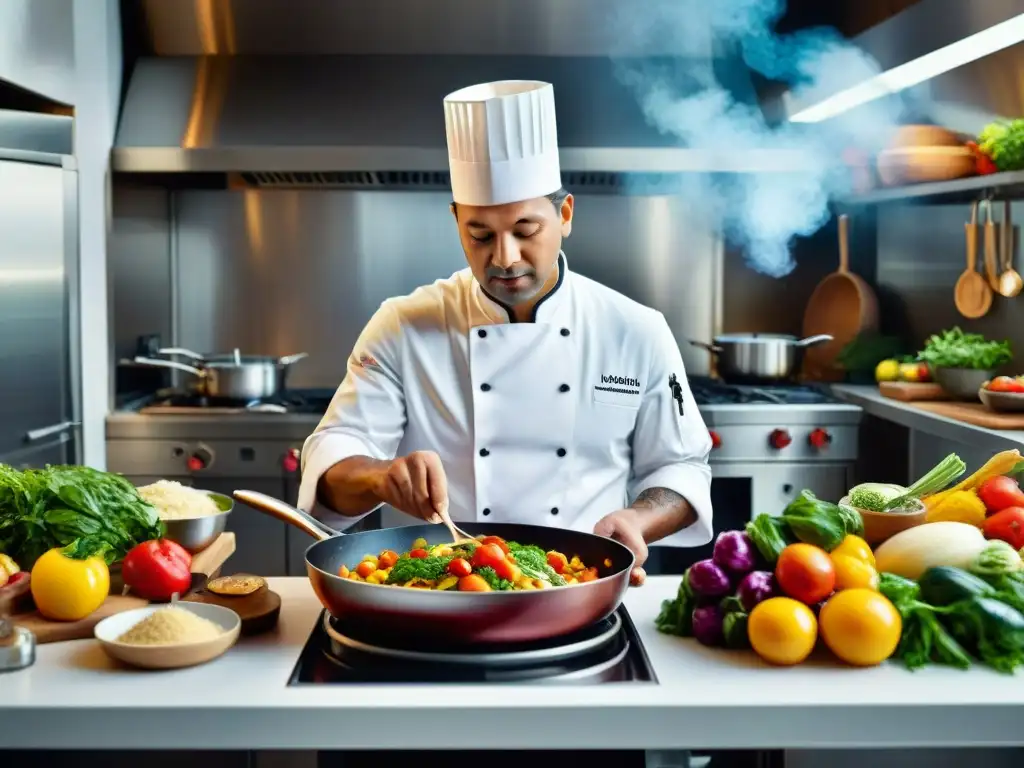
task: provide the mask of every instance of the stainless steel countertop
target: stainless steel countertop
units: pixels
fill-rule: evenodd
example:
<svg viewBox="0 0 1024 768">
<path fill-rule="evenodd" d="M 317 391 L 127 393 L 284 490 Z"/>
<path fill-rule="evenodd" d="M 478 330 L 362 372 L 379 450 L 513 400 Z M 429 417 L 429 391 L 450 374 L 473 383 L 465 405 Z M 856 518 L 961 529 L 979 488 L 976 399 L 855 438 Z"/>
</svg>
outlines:
<svg viewBox="0 0 1024 768">
<path fill-rule="evenodd" d="M 876 386 L 860 385 L 836 385 L 831 388 L 835 394 L 848 402 L 862 407 L 865 413 L 899 424 L 913 430 L 963 444 L 970 445 L 995 452 L 1024 447 L 1024 430 L 993 430 L 965 423 L 919 409 L 910 404 L 883 397 Z"/>
</svg>

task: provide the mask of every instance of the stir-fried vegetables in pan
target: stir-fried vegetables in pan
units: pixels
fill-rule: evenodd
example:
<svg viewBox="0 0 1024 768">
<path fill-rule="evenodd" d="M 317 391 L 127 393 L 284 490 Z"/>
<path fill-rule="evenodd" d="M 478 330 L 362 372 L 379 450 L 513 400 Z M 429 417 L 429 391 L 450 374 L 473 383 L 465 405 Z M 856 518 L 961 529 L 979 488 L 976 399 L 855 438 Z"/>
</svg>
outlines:
<svg viewBox="0 0 1024 768">
<path fill-rule="evenodd" d="M 342 564 L 337 574 L 342 577 L 375 584 L 434 590 L 452 590 L 473 592 L 542 589 L 565 586 L 596 580 L 598 576 L 597 567 L 584 564 L 575 554 L 571 558 L 558 551 L 544 552 L 540 547 L 508 542 L 497 536 L 485 536 L 473 543 L 428 545 L 423 538 L 415 540 L 411 550 L 400 555 L 388 549 L 376 555 L 368 554 L 352 570 Z"/>
</svg>

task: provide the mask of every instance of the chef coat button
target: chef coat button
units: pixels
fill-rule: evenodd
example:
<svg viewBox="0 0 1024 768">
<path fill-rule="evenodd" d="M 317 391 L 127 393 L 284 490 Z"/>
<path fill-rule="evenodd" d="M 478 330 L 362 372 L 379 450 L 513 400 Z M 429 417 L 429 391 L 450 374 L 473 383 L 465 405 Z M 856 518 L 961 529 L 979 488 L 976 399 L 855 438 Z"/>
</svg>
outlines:
<svg viewBox="0 0 1024 768">
<path fill-rule="evenodd" d="M 487 336 L 487 331 L 483 329 L 479 329 L 481 330 L 478 330 L 478 336 L 481 338 L 486 338 Z"/>
<path fill-rule="evenodd" d="M 568 328 L 562 328 L 560 332 L 563 337 L 566 337 L 570 335 L 570 332 Z"/>
<path fill-rule="evenodd" d="M 559 391 L 563 393 L 570 391 L 570 386 L 567 384 L 563 384 L 559 386 Z"/>
<path fill-rule="evenodd" d="M 560 457 L 564 457 L 567 453 L 566 449 L 560 447 L 557 451 L 557 455 Z"/>
<path fill-rule="evenodd" d="M 481 513 L 485 516 L 489 516 L 491 512 L 490 508 L 484 508 Z"/>
<path fill-rule="evenodd" d="M 553 507 L 550 511 L 552 515 L 557 515 L 559 511 L 557 507 Z"/>
<path fill-rule="evenodd" d="M 487 383 L 483 383 L 480 387 L 481 391 L 487 392 L 490 391 L 491 387 L 492 386 Z"/>
<path fill-rule="evenodd" d="M 481 448 L 478 454 L 482 457 L 487 457 L 489 454 L 489 450 L 485 448 Z"/>
</svg>

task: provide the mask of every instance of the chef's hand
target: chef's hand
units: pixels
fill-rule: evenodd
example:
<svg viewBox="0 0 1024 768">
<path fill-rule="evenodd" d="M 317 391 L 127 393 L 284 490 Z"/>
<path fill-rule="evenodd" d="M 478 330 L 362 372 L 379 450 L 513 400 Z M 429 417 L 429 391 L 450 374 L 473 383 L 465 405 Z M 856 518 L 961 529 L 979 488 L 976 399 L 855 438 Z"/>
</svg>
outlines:
<svg viewBox="0 0 1024 768">
<path fill-rule="evenodd" d="M 446 509 L 448 501 L 447 480 L 441 460 L 437 453 L 430 451 L 417 451 L 390 461 L 380 485 L 378 496 L 396 509 L 431 523 L 443 523 L 441 512 Z"/>
<path fill-rule="evenodd" d="M 630 583 L 634 586 L 640 586 L 645 582 L 646 574 L 642 567 L 648 556 L 648 548 L 636 518 L 637 510 L 633 509 L 621 509 L 607 515 L 598 522 L 593 530 L 595 534 L 615 539 L 630 549 L 635 554 L 635 562 L 630 577 Z"/>
</svg>

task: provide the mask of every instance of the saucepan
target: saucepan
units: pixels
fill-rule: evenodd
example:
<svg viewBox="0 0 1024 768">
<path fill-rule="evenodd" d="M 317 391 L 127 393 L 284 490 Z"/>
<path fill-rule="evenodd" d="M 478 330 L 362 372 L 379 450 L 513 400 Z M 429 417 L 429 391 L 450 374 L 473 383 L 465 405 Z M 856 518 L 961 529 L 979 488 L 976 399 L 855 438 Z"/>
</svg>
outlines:
<svg viewBox="0 0 1024 768">
<path fill-rule="evenodd" d="M 398 633 L 426 641 L 455 645 L 518 643 L 545 640 L 581 630 L 611 615 L 623 601 L 635 559 L 632 551 L 617 541 L 599 535 L 545 526 L 503 523 L 461 523 L 460 527 L 473 535 L 496 535 L 508 540 L 578 556 L 588 565 L 597 566 L 600 577 L 594 581 L 540 590 L 477 592 L 442 591 L 379 585 L 338 577 L 339 566 L 355 567 L 364 557 L 388 549 L 400 553 L 407 551 L 418 537 L 433 545 L 452 541 L 444 525 L 423 524 L 345 534 L 340 534 L 306 513 L 271 496 L 247 490 L 235 490 L 235 499 L 300 529 L 318 540 L 305 551 L 306 568 L 312 587 L 326 611 L 347 625 L 371 636 Z"/>
<path fill-rule="evenodd" d="M 133 362 L 140 365 L 176 369 L 192 374 L 196 379 L 193 385 L 194 390 L 205 396 L 248 402 L 273 397 L 285 389 L 286 376 L 289 366 L 307 357 L 307 353 L 300 353 L 283 357 L 243 355 L 237 349 L 230 355 L 202 355 L 180 348 L 159 349 L 158 355 L 180 355 L 190 358 L 195 363 L 191 365 L 176 361 L 137 356 Z"/>
<path fill-rule="evenodd" d="M 753 333 L 724 335 L 715 337 L 712 344 L 691 340 L 691 344 L 706 349 L 717 357 L 718 374 L 727 381 L 734 382 L 769 383 L 784 382 L 790 379 L 799 371 L 805 348 L 833 340 L 831 335 L 823 334 L 801 339 L 791 335 Z"/>
</svg>

